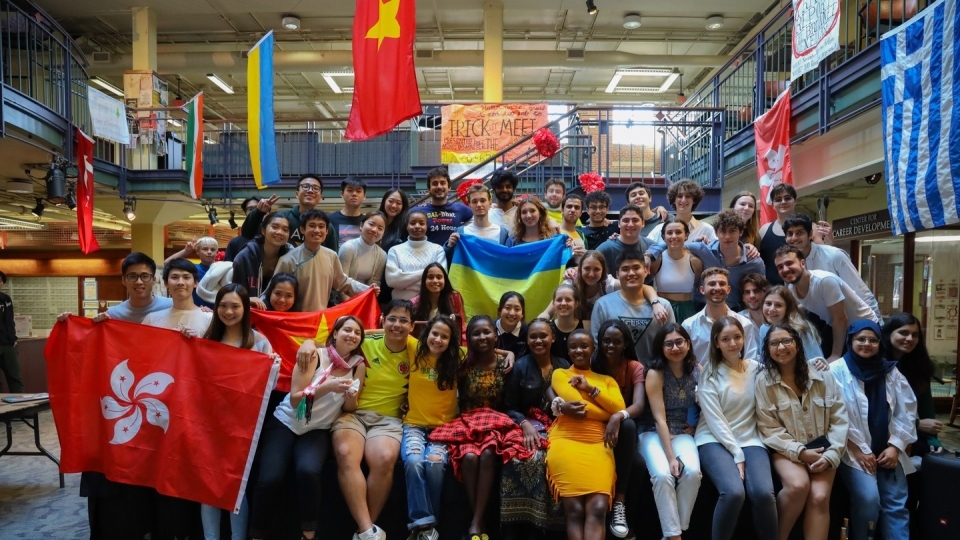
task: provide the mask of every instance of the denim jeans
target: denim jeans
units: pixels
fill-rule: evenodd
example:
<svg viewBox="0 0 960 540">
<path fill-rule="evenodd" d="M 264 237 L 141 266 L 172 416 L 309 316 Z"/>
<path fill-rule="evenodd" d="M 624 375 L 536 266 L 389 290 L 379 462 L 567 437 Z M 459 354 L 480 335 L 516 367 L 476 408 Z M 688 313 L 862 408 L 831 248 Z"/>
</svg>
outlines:
<svg viewBox="0 0 960 540">
<path fill-rule="evenodd" d="M 409 519 L 408 529 L 412 531 L 425 526 L 434 526 L 437 522 L 436 515 L 440 508 L 445 465 L 447 461 L 447 449 L 445 445 L 428 442 L 427 437 L 430 431 L 426 428 L 404 424 L 400 455 L 404 465 Z"/>
<path fill-rule="evenodd" d="M 205 504 L 201 504 L 201 518 L 204 536 L 204 540 L 220 540 L 220 523 L 221 509 L 216 507 L 210 506 Z M 246 495 L 241 499 L 241 505 L 238 513 L 230 513 L 231 540 L 246 540 L 247 536 L 248 508 Z"/>
<path fill-rule="evenodd" d="M 719 498 L 713 514 L 712 540 L 730 540 L 733 536 L 745 498 L 750 497 L 753 514 L 753 520 L 758 539 L 778 538 L 778 517 L 772 477 L 769 453 L 764 447 L 750 446 L 742 448 L 745 459 L 745 477 L 742 481 L 733 456 L 721 443 L 707 443 L 699 447 L 701 465 L 704 472 L 716 487 L 719 493 Z"/>
<path fill-rule="evenodd" d="M 663 534 L 667 537 L 679 536 L 687 529 L 700 486 L 701 479 L 699 453 L 692 436 L 684 434 L 671 436 L 673 453 L 684 463 L 684 468 L 679 478 L 673 476 L 658 434 L 654 432 L 643 432 L 639 438 L 641 454 L 645 461 L 652 480 L 654 495 Z"/>
<path fill-rule="evenodd" d="M 908 489 L 906 477 L 900 464 L 894 469 L 877 468 L 875 476 L 841 463 L 838 473 L 846 484 L 851 497 L 851 516 L 848 530 L 849 540 L 865 540 L 867 536 L 868 522 L 872 522 L 885 540 L 909 540 L 909 513 L 906 506 L 908 494 Z"/>
</svg>

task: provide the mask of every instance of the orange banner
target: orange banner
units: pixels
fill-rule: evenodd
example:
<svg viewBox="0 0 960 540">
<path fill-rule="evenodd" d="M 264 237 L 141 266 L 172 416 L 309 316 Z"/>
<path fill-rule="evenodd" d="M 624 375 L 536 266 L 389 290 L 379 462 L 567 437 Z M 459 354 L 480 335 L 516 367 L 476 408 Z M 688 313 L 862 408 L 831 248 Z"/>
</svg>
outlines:
<svg viewBox="0 0 960 540">
<path fill-rule="evenodd" d="M 446 105 L 442 107 L 442 133 L 441 142 L 442 164 L 477 164 L 496 154 L 522 138 L 532 134 L 548 123 L 547 104 L 503 103 L 496 104 Z M 505 158 L 511 161 L 534 147 L 532 140 L 527 144 L 522 145 L 510 151 Z"/>
</svg>

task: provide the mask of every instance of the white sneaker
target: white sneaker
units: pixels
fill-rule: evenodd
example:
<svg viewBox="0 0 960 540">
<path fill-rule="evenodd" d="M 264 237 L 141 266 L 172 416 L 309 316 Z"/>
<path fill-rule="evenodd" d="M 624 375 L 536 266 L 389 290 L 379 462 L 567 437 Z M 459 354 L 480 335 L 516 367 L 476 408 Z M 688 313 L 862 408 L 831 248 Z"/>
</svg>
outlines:
<svg viewBox="0 0 960 540">
<path fill-rule="evenodd" d="M 380 528 L 374 525 L 372 529 L 362 532 L 357 535 L 359 540 L 386 540 L 386 533 Z"/>
<path fill-rule="evenodd" d="M 618 538 L 626 538 L 629 531 L 629 529 L 626 517 L 626 510 L 624 502 L 620 501 L 615 501 L 613 505 L 611 521 L 609 527 L 612 534 Z"/>
<path fill-rule="evenodd" d="M 439 535 L 435 528 L 431 528 L 419 531 L 418 540 L 439 540 Z"/>
</svg>

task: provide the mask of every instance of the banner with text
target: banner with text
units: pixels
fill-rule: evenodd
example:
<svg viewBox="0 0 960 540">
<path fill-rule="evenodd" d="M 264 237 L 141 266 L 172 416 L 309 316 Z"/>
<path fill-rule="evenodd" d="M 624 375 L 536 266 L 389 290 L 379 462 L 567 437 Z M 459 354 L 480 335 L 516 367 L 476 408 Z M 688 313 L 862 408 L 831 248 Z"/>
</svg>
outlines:
<svg viewBox="0 0 960 540">
<path fill-rule="evenodd" d="M 446 105 L 442 107 L 442 129 L 441 142 L 442 164 L 466 164 L 475 165 L 491 157 L 524 137 L 532 134 L 548 123 L 547 104 L 500 103 L 496 104 Z M 508 161 L 535 147 L 532 140 L 527 144 L 522 145 L 510 151 L 506 157 Z"/>
<path fill-rule="evenodd" d="M 840 0 L 793 0 L 794 23 L 793 28 L 791 81 L 795 80 L 818 66 L 820 62 L 839 49 L 840 4 Z"/>
<path fill-rule="evenodd" d="M 117 99 L 112 98 L 92 87 L 88 87 L 88 104 L 94 134 L 98 137 L 129 146 L 131 141 L 129 127 L 123 102 Z"/>
</svg>

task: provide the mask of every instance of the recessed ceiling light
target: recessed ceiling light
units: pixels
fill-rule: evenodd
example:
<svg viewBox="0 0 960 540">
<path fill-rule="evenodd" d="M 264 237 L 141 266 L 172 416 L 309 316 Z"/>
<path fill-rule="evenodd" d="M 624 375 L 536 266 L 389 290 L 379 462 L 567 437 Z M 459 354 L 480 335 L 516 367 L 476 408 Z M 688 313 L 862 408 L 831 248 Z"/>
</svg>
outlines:
<svg viewBox="0 0 960 540">
<path fill-rule="evenodd" d="M 629 13 L 624 16 L 622 25 L 626 29 L 630 30 L 638 28 L 641 26 L 641 18 L 639 14 L 635 13 Z"/>
<path fill-rule="evenodd" d="M 207 78 L 225 92 L 229 94 L 233 94 L 234 92 L 233 88 L 218 76 L 212 73 L 207 74 Z"/>
<path fill-rule="evenodd" d="M 284 15 L 281 22 L 284 29 L 288 30 L 293 31 L 299 30 L 301 22 L 298 16 L 292 15 Z"/>
<path fill-rule="evenodd" d="M 705 28 L 708 30 L 718 30 L 724 27 L 724 18 L 719 15 L 712 15 L 707 18 Z"/>
</svg>

